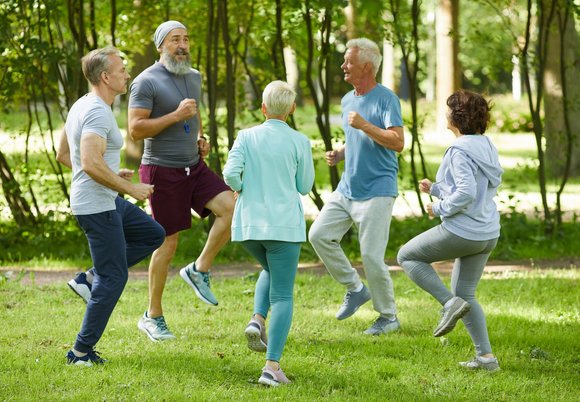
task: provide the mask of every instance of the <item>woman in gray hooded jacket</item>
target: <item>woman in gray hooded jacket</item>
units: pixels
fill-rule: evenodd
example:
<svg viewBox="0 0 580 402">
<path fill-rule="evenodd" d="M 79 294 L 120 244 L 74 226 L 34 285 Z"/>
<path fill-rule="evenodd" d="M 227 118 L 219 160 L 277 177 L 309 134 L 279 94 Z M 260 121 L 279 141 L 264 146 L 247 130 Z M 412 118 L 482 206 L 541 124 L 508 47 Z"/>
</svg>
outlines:
<svg viewBox="0 0 580 402">
<path fill-rule="evenodd" d="M 473 360 L 459 363 L 462 367 L 494 371 L 499 369 L 498 361 L 492 352 L 483 311 L 475 297 L 476 288 L 488 259 L 498 240 L 500 233 L 500 218 L 494 201 L 503 171 L 499 163 L 497 150 L 489 138 L 483 135 L 488 125 L 490 105 L 481 95 L 460 89 L 448 98 L 448 128 L 456 135 L 456 140 L 446 151 L 434 183 L 427 179 L 420 180 L 420 191 L 436 196 L 438 200 L 426 206 L 429 216 L 441 218 L 441 224 L 413 238 L 402 247 L 398 254 L 398 261 L 408 276 L 418 285 L 433 296 L 443 306 L 440 319 L 433 336 L 439 337 L 451 331 L 459 319 L 463 320 L 476 349 L 476 356 Z M 451 281 L 451 291 L 445 286 L 431 265 L 432 262 L 455 259 Z"/>
</svg>

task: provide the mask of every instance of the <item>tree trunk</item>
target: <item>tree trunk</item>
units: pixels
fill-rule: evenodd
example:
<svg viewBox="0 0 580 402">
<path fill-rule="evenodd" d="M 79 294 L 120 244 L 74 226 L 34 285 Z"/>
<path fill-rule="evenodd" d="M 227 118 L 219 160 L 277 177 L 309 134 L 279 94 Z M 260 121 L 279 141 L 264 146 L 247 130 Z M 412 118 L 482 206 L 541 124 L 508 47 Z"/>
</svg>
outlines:
<svg viewBox="0 0 580 402">
<path fill-rule="evenodd" d="M 226 118 L 227 122 L 226 126 L 228 139 L 228 149 L 232 148 L 234 141 L 236 110 L 236 76 L 234 72 L 234 58 L 231 49 L 232 45 L 229 30 L 229 21 L 227 0 L 220 0 L 218 6 L 218 17 L 221 21 L 222 31 L 222 37 L 224 46 L 225 54 L 226 75 L 225 77 L 227 85 L 225 86 L 225 90 L 227 117 Z"/>
<path fill-rule="evenodd" d="M 580 116 L 580 80 L 576 79 L 580 76 L 580 42 L 578 33 L 575 28 L 572 13 L 568 10 L 566 27 L 559 27 L 559 21 L 563 21 L 566 16 L 564 10 L 560 10 L 550 27 L 547 48 L 547 56 L 544 75 L 544 90 L 545 94 L 544 105 L 546 150 L 546 166 L 548 175 L 553 178 L 562 178 L 566 171 L 568 148 L 571 144 L 569 165 L 570 165 L 569 175 L 573 177 L 580 175 L 580 121 L 577 117 L 568 119 L 572 144 L 567 137 L 567 131 L 564 106 L 568 106 L 568 116 Z M 565 88 L 563 88 L 563 80 L 562 69 L 564 69 L 565 77 Z M 566 28 L 560 36 L 560 28 Z"/>
<path fill-rule="evenodd" d="M 439 0 L 436 12 L 436 91 L 437 113 L 437 130 L 444 130 L 446 126 L 446 115 L 447 109 L 446 100 L 459 86 L 459 64 L 458 60 L 459 42 L 458 38 L 459 22 L 459 0 Z"/>
<path fill-rule="evenodd" d="M 5 198 L 13 216 L 15 221 L 20 225 L 30 224 L 35 222 L 35 218 L 27 201 L 22 195 L 22 192 L 19 184 L 14 177 L 7 161 L 2 152 L 0 150 L 0 180 Z"/>
</svg>

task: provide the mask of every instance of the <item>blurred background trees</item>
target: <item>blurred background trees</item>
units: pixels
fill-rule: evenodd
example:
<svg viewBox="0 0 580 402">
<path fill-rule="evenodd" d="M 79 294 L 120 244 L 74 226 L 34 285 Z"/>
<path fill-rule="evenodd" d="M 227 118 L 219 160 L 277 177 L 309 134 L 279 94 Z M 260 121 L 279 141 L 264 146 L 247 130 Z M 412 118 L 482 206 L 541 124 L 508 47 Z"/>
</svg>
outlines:
<svg viewBox="0 0 580 402">
<path fill-rule="evenodd" d="M 213 150 L 209 165 L 219 172 L 239 128 L 260 121 L 259 105 L 262 88 L 273 79 L 287 80 L 297 88 L 299 104 L 314 108 L 315 131 L 313 143 L 320 155 L 344 139 L 338 120 L 340 97 L 350 90 L 340 70 L 346 41 L 354 37 L 368 37 L 383 47 L 384 58 L 379 78 L 411 106 L 404 120 L 411 141 L 404 152 L 410 152 L 409 176 L 402 179 L 417 191 L 416 180 L 435 173 L 428 171 L 421 148 L 422 134 L 428 129 L 441 128 L 445 120 L 445 100 L 452 91 L 461 87 L 490 95 L 505 94 L 527 103 L 527 111 L 515 117 L 507 112 L 493 119 L 496 131 L 533 131 L 537 146 L 537 179 L 547 231 L 551 231 L 561 220 L 560 198 L 569 179 L 580 174 L 579 116 L 580 96 L 579 2 L 570 0 L 379 0 L 375 1 L 289 0 L 160 0 L 3 0 L 0 6 L 0 111 L 5 129 L 10 116 L 18 114 L 18 121 L 10 123 L 11 134 L 25 140 L 21 161 L 4 157 L 11 143 L 4 143 L 0 152 L 0 176 L 4 198 L 14 220 L 33 224 L 49 212 L 36 199 L 34 162 L 41 157 L 49 170 L 42 173 L 58 185 L 63 199 L 68 199 L 68 180 L 55 158 L 55 143 L 70 105 L 89 89 L 81 71 L 80 58 L 91 49 L 112 44 L 123 50 L 133 78 L 159 57 L 151 39 L 155 29 L 163 20 L 178 19 L 189 28 L 193 66 L 204 76 L 202 117 Z M 341 175 L 337 168 L 318 167 L 317 171 L 328 168 L 327 183 L 318 182 L 311 196 L 319 209 L 323 204 L 318 188 L 335 188 Z M 138 164 L 142 145 L 127 138 L 126 162 Z M 557 203 L 549 204 L 547 180 L 558 180 Z M 114 106 L 123 125 L 126 113 L 126 98 Z M 293 118 L 290 123 L 299 130 L 305 123 Z M 40 144 L 41 154 L 31 152 L 32 144 Z M 428 121 L 437 122 L 433 128 L 425 127 Z"/>
</svg>

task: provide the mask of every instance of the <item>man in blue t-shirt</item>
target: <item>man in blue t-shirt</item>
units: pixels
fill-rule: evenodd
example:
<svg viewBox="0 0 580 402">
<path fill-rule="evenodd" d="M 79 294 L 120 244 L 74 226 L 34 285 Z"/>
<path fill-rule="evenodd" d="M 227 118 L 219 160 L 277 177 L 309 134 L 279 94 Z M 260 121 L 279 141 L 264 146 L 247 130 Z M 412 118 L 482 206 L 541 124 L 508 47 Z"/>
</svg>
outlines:
<svg viewBox="0 0 580 402">
<path fill-rule="evenodd" d="M 331 166 L 345 160 L 344 171 L 338 187 L 319 214 L 309 231 L 309 240 L 331 275 L 348 289 L 343 303 L 336 316 L 340 321 L 353 315 L 361 305 L 372 299 L 374 308 L 380 315 L 364 334 L 378 335 L 400 329 L 396 313 L 393 287 L 388 268 L 384 261 L 394 200 L 398 193 L 397 184 L 398 163 L 396 152 L 402 152 L 404 145 L 404 137 L 399 99 L 391 90 L 376 82 L 376 75 L 382 59 L 378 46 L 367 38 L 349 40 L 342 67 L 346 81 L 355 88 L 342 98 L 342 119 L 346 142 L 341 148 L 326 153 L 326 161 Z M 368 284 L 367 288 L 339 245 L 341 239 L 353 224 L 357 227 L 362 259 Z"/>
</svg>

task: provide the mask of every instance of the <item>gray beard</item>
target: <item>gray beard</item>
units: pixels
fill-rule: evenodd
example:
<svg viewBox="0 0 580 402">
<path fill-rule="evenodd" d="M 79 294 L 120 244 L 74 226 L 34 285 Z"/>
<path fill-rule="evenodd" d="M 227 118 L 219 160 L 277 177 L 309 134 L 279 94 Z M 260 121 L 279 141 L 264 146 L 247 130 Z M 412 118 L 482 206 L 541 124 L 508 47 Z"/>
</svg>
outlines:
<svg viewBox="0 0 580 402">
<path fill-rule="evenodd" d="M 174 74 L 179 75 L 184 75 L 191 71 L 191 60 L 189 55 L 187 55 L 187 59 L 183 61 L 178 61 L 172 56 L 165 54 L 164 65 L 168 71 Z"/>
</svg>

